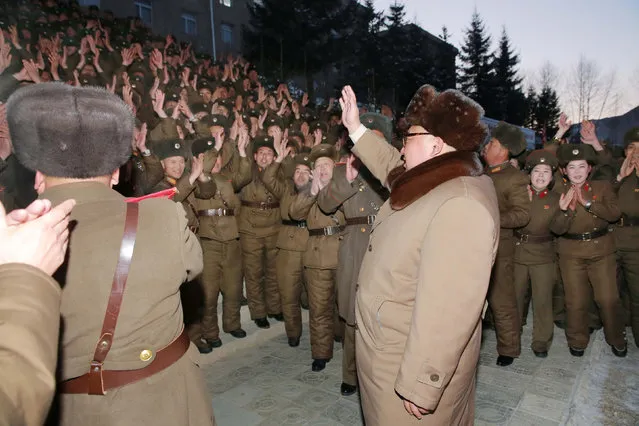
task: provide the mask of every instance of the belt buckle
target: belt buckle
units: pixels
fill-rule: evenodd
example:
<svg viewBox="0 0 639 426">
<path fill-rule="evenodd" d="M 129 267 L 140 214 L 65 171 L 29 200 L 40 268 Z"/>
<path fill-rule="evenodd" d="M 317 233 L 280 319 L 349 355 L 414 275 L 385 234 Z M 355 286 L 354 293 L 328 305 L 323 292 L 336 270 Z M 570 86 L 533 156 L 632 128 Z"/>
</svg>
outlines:
<svg viewBox="0 0 639 426">
<path fill-rule="evenodd" d="M 327 227 L 325 228 L 324 229 L 324 235 L 327 236 L 331 236 L 335 234 L 334 229 L 335 231 L 335 227 Z"/>
<path fill-rule="evenodd" d="M 529 241 L 529 234 L 521 234 L 520 241 L 521 242 L 528 243 Z"/>
<path fill-rule="evenodd" d="M 297 223 L 297 227 L 300 228 L 306 228 L 307 226 L 306 227 L 306 223 L 305 221 L 301 221 Z"/>
<path fill-rule="evenodd" d="M 376 215 L 370 215 L 368 216 L 367 217 L 367 224 L 369 225 L 373 225 L 376 217 Z"/>
<path fill-rule="evenodd" d="M 265 202 L 260 202 L 259 205 L 259 209 L 264 210 L 268 209 L 266 208 L 267 204 L 266 202 Z"/>
<path fill-rule="evenodd" d="M 223 208 L 219 208 L 216 210 L 216 214 L 219 216 L 223 216 L 224 210 Z"/>
<path fill-rule="evenodd" d="M 585 242 L 593 240 L 592 239 L 592 233 L 586 233 L 582 234 L 582 241 L 586 241 Z"/>
</svg>

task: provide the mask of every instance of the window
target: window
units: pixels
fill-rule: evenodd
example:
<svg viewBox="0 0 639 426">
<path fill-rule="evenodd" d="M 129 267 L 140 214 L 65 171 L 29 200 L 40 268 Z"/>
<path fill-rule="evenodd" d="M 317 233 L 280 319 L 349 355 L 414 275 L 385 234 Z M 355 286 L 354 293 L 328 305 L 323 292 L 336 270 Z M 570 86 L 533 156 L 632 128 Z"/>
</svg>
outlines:
<svg viewBox="0 0 639 426">
<path fill-rule="evenodd" d="M 95 6 L 100 7 L 100 0 L 80 0 L 79 3 L 82 6 Z"/>
<path fill-rule="evenodd" d="M 221 38 L 224 45 L 231 46 L 233 43 L 233 27 L 227 24 L 222 24 L 221 27 Z"/>
<path fill-rule="evenodd" d="M 152 0 L 136 0 L 134 3 L 136 9 L 137 15 L 147 27 L 152 27 L 152 11 L 153 13 L 152 4 Z"/>
<path fill-rule="evenodd" d="M 232 5 L 232 0 L 219 0 L 219 3 L 227 7 L 231 7 Z"/>
<path fill-rule="evenodd" d="M 184 34 L 193 36 L 197 35 L 197 22 L 196 18 L 193 14 L 187 13 L 183 13 L 182 16 L 183 30 Z"/>
</svg>

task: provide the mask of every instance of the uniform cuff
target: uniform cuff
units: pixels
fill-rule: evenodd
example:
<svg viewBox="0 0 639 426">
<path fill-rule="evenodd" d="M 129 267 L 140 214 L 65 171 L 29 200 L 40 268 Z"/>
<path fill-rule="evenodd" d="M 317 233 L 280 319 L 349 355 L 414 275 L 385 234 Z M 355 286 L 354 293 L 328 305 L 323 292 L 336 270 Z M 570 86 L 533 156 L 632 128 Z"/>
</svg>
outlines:
<svg viewBox="0 0 639 426">
<path fill-rule="evenodd" d="M 356 131 L 351 134 L 349 134 L 349 136 L 353 142 L 353 143 L 357 143 L 359 139 L 363 136 L 367 129 L 363 124 L 360 124 L 360 125 Z"/>
</svg>

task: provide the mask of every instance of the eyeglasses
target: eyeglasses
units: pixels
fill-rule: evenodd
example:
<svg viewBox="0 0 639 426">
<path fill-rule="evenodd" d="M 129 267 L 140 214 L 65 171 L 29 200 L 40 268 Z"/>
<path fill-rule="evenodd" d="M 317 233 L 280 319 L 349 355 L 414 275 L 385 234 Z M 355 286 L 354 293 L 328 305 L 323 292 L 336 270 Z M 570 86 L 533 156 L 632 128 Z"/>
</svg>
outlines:
<svg viewBox="0 0 639 426">
<path fill-rule="evenodd" d="M 405 133 L 403 136 L 402 141 L 404 146 L 405 146 L 408 138 L 410 137 L 426 135 L 432 135 L 432 133 L 426 132 L 417 132 L 413 133 Z"/>
</svg>

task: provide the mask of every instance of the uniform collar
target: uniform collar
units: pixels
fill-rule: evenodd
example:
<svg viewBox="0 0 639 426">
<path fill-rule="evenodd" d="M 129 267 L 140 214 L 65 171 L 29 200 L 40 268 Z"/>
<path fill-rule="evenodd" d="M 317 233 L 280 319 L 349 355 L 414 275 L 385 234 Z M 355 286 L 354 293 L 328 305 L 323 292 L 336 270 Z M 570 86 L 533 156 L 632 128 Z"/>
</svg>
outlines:
<svg viewBox="0 0 639 426">
<path fill-rule="evenodd" d="M 45 190 L 39 197 L 41 199 L 47 199 L 51 201 L 53 205 L 57 205 L 68 199 L 75 199 L 78 205 L 88 203 L 99 201 L 118 200 L 124 200 L 123 196 L 111 188 L 99 182 L 77 182 L 53 186 Z"/>
<path fill-rule="evenodd" d="M 508 160 L 504 162 L 493 166 L 489 166 L 487 170 L 489 174 L 490 173 L 496 173 L 507 168 L 512 166 L 512 165 L 509 160 Z"/>
<path fill-rule="evenodd" d="M 549 192 L 547 188 L 539 192 L 535 192 L 537 196 L 541 199 L 545 198 L 548 194 Z"/>
<path fill-rule="evenodd" d="M 177 182 L 177 180 L 168 176 L 165 176 L 165 180 L 172 186 L 176 186 Z"/>
</svg>

